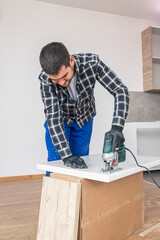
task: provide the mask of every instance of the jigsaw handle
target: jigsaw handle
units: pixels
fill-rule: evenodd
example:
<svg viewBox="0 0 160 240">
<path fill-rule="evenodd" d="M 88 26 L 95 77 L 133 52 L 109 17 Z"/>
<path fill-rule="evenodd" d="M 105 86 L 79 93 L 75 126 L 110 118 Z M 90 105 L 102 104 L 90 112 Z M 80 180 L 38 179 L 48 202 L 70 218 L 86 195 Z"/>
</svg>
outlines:
<svg viewBox="0 0 160 240">
<path fill-rule="evenodd" d="M 106 153 L 111 153 L 112 151 L 112 143 L 113 137 L 111 136 L 107 136 L 104 141 L 103 151 L 104 155 Z"/>
</svg>

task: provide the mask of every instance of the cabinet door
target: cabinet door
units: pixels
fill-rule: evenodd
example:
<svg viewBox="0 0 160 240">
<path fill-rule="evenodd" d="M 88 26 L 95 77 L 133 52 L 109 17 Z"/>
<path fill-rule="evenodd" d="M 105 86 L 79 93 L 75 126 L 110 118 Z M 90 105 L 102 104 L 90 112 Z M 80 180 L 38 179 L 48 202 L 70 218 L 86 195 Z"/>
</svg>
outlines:
<svg viewBox="0 0 160 240">
<path fill-rule="evenodd" d="M 143 66 L 143 77 L 144 91 L 154 90 L 153 74 L 152 57 L 152 27 L 148 27 L 147 29 L 142 32 L 142 48 Z"/>
</svg>

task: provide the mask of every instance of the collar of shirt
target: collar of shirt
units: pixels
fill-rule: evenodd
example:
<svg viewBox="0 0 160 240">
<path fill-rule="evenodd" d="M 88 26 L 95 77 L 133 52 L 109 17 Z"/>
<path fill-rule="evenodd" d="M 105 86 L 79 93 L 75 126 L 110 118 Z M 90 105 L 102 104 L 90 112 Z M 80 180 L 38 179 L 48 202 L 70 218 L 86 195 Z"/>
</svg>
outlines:
<svg viewBox="0 0 160 240">
<path fill-rule="evenodd" d="M 71 80 L 71 81 L 69 85 L 68 87 L 67 85 L 67 89 L 69 93 L 71 98 L 75 101 L 77 101 L 77 94 L 76 87 L 77 77 L 77 73 L 75 73 Z"/>
</svg>

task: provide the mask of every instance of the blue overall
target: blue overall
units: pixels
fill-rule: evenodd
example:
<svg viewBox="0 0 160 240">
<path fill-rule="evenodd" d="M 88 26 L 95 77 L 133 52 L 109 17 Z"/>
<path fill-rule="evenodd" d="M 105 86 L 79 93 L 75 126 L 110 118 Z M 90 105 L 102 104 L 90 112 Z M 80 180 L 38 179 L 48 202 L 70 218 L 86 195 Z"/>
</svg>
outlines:
<svg viewBox="0 0 160 240">
<path fill-rule="evenodd" d="M 73 156 L 82 156 L 89 155 L 89 146 L 92 133 L 93 119 L 93 118 L 81 128 L 77 125 L 76 121 L 72 121 L 74 122 L 70 126 L 65 123 L 64 124 L 65 134 L 71 150 Z M 46 145 L 48 152 L 48 159 L 46 160 L 51 161 L 60 160 L 61 158 L 57 150 L 53 144 L 51 139 L 49 131 L 47 125 L 47 120 L 44 125 L 44 126 L 46 130 L 45 137 Z M 50 176 L 50 172 L 46 172 L 46 176 Z"/>
</svg>

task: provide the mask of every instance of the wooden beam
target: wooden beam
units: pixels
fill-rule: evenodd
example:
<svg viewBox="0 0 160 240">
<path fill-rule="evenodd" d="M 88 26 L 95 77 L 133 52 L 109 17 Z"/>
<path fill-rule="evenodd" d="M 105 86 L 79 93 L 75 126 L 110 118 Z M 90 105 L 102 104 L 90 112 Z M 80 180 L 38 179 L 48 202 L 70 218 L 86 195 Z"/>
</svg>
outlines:
<svg viewBox="0 0 160 240">
<path fill-rule="evenodd" d="M 160 230 L 160 222 L 155 225 L 144 231 L 139 234 L 141 237 L 146 237 L 147 235 L 155 230 Z"/>
<path fill-rule="evenodd" d="M 40 209 L 38 229 L 37 236 L 37 240 L 54 240 L 52 239 L 59 240 L 65 239 L 72 240 L 77 240 L 78 230 L 79 210 L 80 206 L 81 190 L 81 183 L 67 181 L 56 179 L 49 177 L 44 177 L 43 180 L 41 200 Z"/>
</svg>

